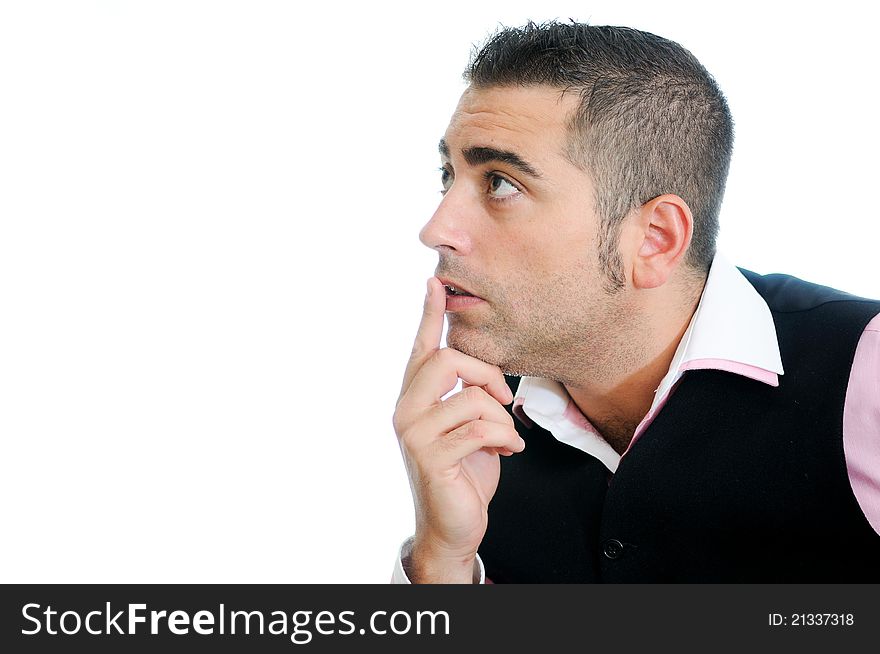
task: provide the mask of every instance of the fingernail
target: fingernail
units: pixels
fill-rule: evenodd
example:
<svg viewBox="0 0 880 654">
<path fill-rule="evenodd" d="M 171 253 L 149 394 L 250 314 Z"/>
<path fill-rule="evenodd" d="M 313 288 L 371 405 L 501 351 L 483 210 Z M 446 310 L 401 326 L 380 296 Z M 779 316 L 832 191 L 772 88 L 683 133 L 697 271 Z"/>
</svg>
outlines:
<svg viewBox="0 0 880 654">
<path fill-rule="evenodd" d="M 428 281 L 427 279 L 427 297 L 430 298 L 432 294 L 433 290 L 430 278 Z"/>
</svg>

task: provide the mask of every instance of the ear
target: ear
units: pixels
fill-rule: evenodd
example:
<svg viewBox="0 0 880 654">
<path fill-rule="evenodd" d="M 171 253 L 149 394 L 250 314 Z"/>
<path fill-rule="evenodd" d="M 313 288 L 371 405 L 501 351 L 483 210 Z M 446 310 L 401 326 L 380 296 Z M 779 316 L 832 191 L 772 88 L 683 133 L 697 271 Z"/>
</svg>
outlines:
<svg viewBox="0 0 880 654">
<path fill-rule="evenodd" d="M 693 218 L 691 210 L 681 197 L 671 194 L 666 194 L 657 197 L 642 205 L 635 217 L 635 237 L 638 247 L 633 260 L 632 279 L 635 288 L 646 289 L 655 288 L 664 285 L 673 273 L 681 264 L 691 242 L 693 230 Z"/>
</svg>

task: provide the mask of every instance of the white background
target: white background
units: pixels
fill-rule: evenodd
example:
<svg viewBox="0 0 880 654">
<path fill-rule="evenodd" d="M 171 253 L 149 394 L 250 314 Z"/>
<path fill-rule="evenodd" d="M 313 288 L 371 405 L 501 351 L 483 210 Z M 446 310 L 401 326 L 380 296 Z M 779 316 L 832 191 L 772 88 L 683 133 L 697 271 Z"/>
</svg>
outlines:
<svg viewBox="0 0 880 654">
<path fill-rule="evenodd" d="M 737 264 L 761 272 L 786 272 L 863 295 L 880 297 L 876 252 L 880 231 L 874 197 L 877 177 L 876 32 L 870 3 L 724 3 L 724 12 L 707 2 L 523 2 L 352 3 L 251 2 L 5 2 L 0 9 L 0 582 L 386 582 L 400 541 L 413 531 L 411 498 L 390 419 L 435 258 L 416 238 L 439 200 L 436 146 L 462 88 L 460 77 L 472 47 L 498 25 L 559 17 L 646 29 L 681 42 L 705 64 L 727 94 L 736 123 L 736 147 L 722 218 L 721 249 Z"/>
</svg>

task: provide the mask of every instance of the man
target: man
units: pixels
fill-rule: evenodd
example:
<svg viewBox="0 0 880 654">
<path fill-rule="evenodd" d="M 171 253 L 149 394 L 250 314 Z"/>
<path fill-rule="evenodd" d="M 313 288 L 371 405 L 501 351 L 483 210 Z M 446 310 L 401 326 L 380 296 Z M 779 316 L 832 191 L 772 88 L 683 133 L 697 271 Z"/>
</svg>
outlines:
<svg viewBox="0 0 880 654">
<path fill-rule="evenodd" d="M 726 101 L 709 73 L 682 46 L 651 34 L 625 28 L 550 23 L 500 31 L 477 53 L 466 73 L 467 87 L 441 141 L 443 200 L 419 237 L 440 255 L 394 417 L 416 507 L 416 534 L 402 546 L 394 582 L 642 582 L 879 581 L 880 572 L 880 304 L 782 275 L 762 276 L 737 269 L 715 251 L 718 217 L 732 149 L 732 122 Z M 444 314 L 448 319 L 447 348 L 439 347 Z M 464 388 L 444 400 L 458 380 Z"/>
</svg>

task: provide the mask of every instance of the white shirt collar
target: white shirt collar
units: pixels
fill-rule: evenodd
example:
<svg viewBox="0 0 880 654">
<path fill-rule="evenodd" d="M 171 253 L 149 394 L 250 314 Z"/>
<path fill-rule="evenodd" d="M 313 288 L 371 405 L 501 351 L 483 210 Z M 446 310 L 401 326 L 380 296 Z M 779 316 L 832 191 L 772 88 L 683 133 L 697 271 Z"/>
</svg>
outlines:
<svg viewBox="0 0 880 654">
<path fill-rule="evenodd" d="M 720 254 L 716 252 L 699 304 L 676 350 L 667 373 L 661 381 L 646 419 L 650 419 L 681 376 L 688 370 L 713 368 L 742 375 L 773 386 L 778 386 L 778 375 L 784 374 L 773 317 L 765 301 L 738 269 Z M 562 385 L 552 380 L 532 377 L 522 377 L 514 401 L 514 412 L 527 423 L 533 421 L 560 440 L 589 453 L 602 461 L 614 473 L 621 456 L 599 436 L 573 403 Z"/>
<path fill-rule="evenodd" d="M 714 368 L 742 375 L 777 387 L 777 376 L 784 373 L 774 321 L 768 305 L 743 274 L 720 253 L 716 253 L 698 306 L 670 364 L 669 370 L 656 391 L 653 407 L 663 398 L 674 383 L 687 370 Z"/>
</svg>

